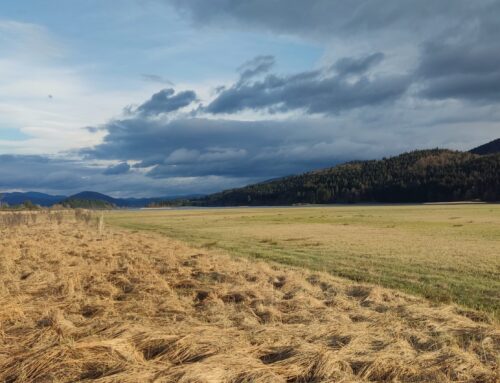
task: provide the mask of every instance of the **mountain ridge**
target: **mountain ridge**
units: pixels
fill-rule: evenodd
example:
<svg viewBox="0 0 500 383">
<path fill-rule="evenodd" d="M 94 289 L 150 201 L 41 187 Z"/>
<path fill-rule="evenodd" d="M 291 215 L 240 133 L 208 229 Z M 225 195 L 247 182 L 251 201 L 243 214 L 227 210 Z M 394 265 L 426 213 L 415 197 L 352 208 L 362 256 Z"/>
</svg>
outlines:
<svg viewBox="0 0 500 383">
<path fill-rule="evenodd" d="M 71 201 L 79 200 L 80 201 L 102 201 L 108 204 L 112 207 L 129 208 L 134 208 L 145 207 L 150 205 L 156 202 L 167 200 L 178 199 L 180 196 L 163 197 L 141 198 L 115 198 L 101 193 L 90 191 L 84 191 L 73 195 L 67 198 L 63 203 L 67 203 Z M 198 195 L 191 194 L 191 195 L 182 196 L 182 198 L 193 198 Z"/>
<path fill-rule="evenodd" d="M 58 204 L 64 204 L 73 207 L 85 207 L 98 206 L 102 208 L 113 207 L 129 207 L 134 208 L 145 207 L 156 201 L 163 201 L 181 198 L 193 198 L 201 196 L 193 194 L 185 196 L 156 197 L 144 198 L 115 198 L 102 193 L 91 191 L 83 191 L 69 196 L 59 195 L 53 195 L 37 192 L 29 191 L 27 192 L 0 192 L 0 204 L 5 203 L 11 206 L 21 205 L 26 202 L 29 201 L 36 205 L 48 207 Z M 99 201 L 107 203 L 105 204 L 95 203 Z"/>
<path fill-rule="evenodd" d="M 329 168 L 321 169 L 268 182 L 259 183 L 212 194 L 199 199 L 187 201 L 166 201 L 160 206 L 167 206 L 177 204 L 195 206 L 243 206 L 342 203 L 368 202 L 373 203 L 403 203 L 442 202 L 468 200 L 500 201 L 500 153 L 482 155 L 444 149 L 429 149 L 409 152 L 381 160 L 353 161 Z"/>
<path fill-rule="evenodd" d="M 61 195 L 53 195 L 37 192 L 30 191 L 26 192 L 6 192 L 4 193 L 0 192 L 0 202 L 6 203 L 9 205 L 20 205 L 25 202 L 30 201 L 34 204 L 46 207 L 51 206 L 60 202 L 68 197 Z"/>
<path fill-rule="evenodd" d="M 479 146 L 470 150 L 471 153 L 482 155 L 500 153 L 500 138 L 498 138 L 487 143 Z"/>
</svg>

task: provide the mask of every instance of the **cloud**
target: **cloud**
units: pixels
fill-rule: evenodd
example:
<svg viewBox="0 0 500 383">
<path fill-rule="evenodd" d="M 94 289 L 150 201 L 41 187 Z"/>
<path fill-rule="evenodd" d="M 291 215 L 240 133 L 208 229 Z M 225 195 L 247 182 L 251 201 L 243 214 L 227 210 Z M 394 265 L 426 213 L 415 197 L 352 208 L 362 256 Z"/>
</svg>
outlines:
<svg viewBox="0 0 500 383">
<path fill-rule="evenodd" d="M 118 197 L 152 197 L 177 195 L 214 192 L 226 187 L 239 186 L 243 183 L 253 182 L 252 179 L 209 176 L 205 177 L 170 177 L 166 179 L 158 179 L 146 176 L 138 171 L 131 171 L 125 174 L 117 174 L 107 175 L 103 174 L 103 166 L 94 165 L 90 162 L 75 161 L 59 158 L 52 158 L 45 156 L 19 155 L 0 155 L 0 191 L 12 191 L 16 190 L 27 191 L 34 190 L 47 193 L 69 195 L 85 190 L 92 190 Z"/>
<path fill-rule="evenodd" d="M 139 116 L 110 122 L 105 127 L 107 134 L 101 144 L 79 152 L 90 161 L 133 161 L 132 170 L 142 172 L 146 178 L 167 182 L 173 178 L 182 179 L 193 184 L 192 193 L 201 191 L 193 185 L 201 179 L 216 177 L 224 188 L 322 168 L 355 159 L 371 159 L 398 154 L 405 151 L 439 146 L 466 150 L 494 136 L 500 116 L 488 116 L 486 109 L 474 113 L 457 105 L 447 110 L 437 107 L 430 115 L 428 108 L 408 110 L 399 106 L 385 112 L 375 109 L 356 113 L 350 112 L 348 116 L 329 116 L 317 118 L 306 116 L 290 119 L 251 121 L 201 118 L 149 119 Z M 456 117 L 452 121 L 448 118 L 451 113 Z M 477 122 L 481 119 L 480 130 Z"/>
<path fill-rule="evenodd" d="M 258 181 L 330 166 L 354 159 L 370 159 L 399 153 L 410 149 L 433 147 L 440 143 L 452 142 L 452 147 L 466 149 L 470 138 L 469 127 L 482 118 L 483 132 L 489 132 L 500 116 L 483 111 L 474 112 L 460 105 L 451 105 L 446 109 L 430 106 L 415 98 L 407 91 L 415 80 L 415 75 L 389 75 L 380 68 L 385 56 L 382 52 L 343 58 L 319 69 L 287 75 L 269 74 L 274 64 L 274 56 L 258 56 L 239 67 L 240 78 L 229 87 L 221 88 L 207 106 L 192 109 L 192 113 L 167 116 L 163 111 L 176 108 L 168 105 L 177 95 L 173 89 L 166 89 L 153 96 L 125 118 L 112 120 L 98 128 L 105 134 L 102 143 L 78 152 L 87 160 L 131 162 L 133 167 L 122 168 L 129 172 L 140 172 L 147 178 L 157 180 L 181 179 L 194 180 L 211 177 L 242 185 L 250 180 Z M 254 110 L 271 113 L 257 120 L 243 120 L 239 113 L 245 110 Z M 300 111 L 291 117 L 275 116 L 274 112 Z"/>
<path fill-rule="evenodd" d="M 377 52 L 366 56 L 354 58 L 352 57 L 348 57 L 340 59 L 332 66 L 339 74 L 344 75 L 351 75 L 362 74 L 369 70 L 372 67 L 380 63 L 384 58 L 384 54 L 381 52 Z"/>
<path fill-rule="evenodd" d="M 46 156 L 36 155 L 0 155 L 0 162 L 3 164 L 0 168 L 0 189 L 43 190 L 65 190 L 78 188 L 84 184 L 84 180 L 93 175 L 95 171 L 90 167 L 85 167 L 75 161 L 60 159 L 53 159 Z M 43 173 L 43 177 L 39 176 Z"/>
<path fill-rule="evenodd" d="M 243 82 L 252 78 L 260 74 L 267 72 L 274 66 L 275 62 L 275 58 L 270 55 L 262 55 L 254 58 L 255 59 L 250 60 L 245 63 L 239 68 L 240 76 L 240 82 Z"/>
<path fill-rule="evenodd" d="M 89 126 L 82 128 L 82 129 L 90 133 L 98 133 L 100 130 L 100 128 L 91 126 Z"/>
<path fill-rule="evenodd" d="M 0 130 L 7 128 L 20 130 L 26 137 L 22 140 L 12 140 L 3 138 L 0 143 L 0 153 L 33 154 L 54 154 L 71 149 L 92 145 L 100 141 L 101 136 L 81 128 L 85 126 L 97 126 L 118 112 L 126 105 L 151 95 L 152 86 L 144 84 L 138 88 L 130 88 L 122 82 L 119 87 L 112 83 L 112 75 L 108 76 L 92 67 L 94 63 L 99 67 L 90 54 L 85 54 L 80 50 L 83 38 L 70 42 L 66 34 L 62 39 L 56 32 L 62 32 L 57 28 L 50 28 L 41 24 L 24 23 L 11 20 L 5 20 L 0 18 Z M 82 56 L 91 61 L 83 65 Z M 35 17 L 38 22 L 43 21 Z"/>
<path fill-rule="evenodd" d="M 500 12 L 500 0 L 479 0 L 472 2 L 465 0 L 422 0 L 418 1 L 384 0 L 310 0 L 305 5 L 303 0 L 258 0 L 243 2 L 228 0 L 216 0 L 209 2 L 201 0 L 168 0 L 171 4 L 183 14 L 188 16 L 195 26 L 211 26 L 236 30 L 269 31 L 275 34 L 284 34 L 321 44 L 336 56 L 341 52 L 344 56 L 348 52 L 367 53 L 367 49 L 372 51 L 389 52 L 390 66 L 385 67 L 390 71 L 409 72 L 412 76 L 411 81 L 417 91 L 416 96 L 431 100 L 459 100 L 463 102 L 497 104 L 500 99 L 500 70 L 498 65 L 500 52 L 500 24 L 497 19 Z M 260 107 L 252 97 L 258 89 L 241 88 L 240 92 L 228 91 L 225 98 L 212 106 L 213 111 Z M 346 70 L 364 72 L 364 66 L 379 62 L 383 56 L 365 55 L 365 60 L 354 63 L 349 59 L 338 60 L 336 69 L 340 72 Z M 350 90 L 339 86 L 338 90 L 349 95 Z M 263 89 L 269 89 L 268 85 L 264 84 Z M 232 102 L 233 96 L 240 98 Z M 313 109 L 309 104 L 306 109 Z"/>
<path fill-rule="evenodd" d="M 334 34 L 340 35 L 357 36 L 361 34 L 373 34 L 374 32 L 391 30 L 395 28 L 414 31 L 419 30 L 425 31 L 438 22 L 445 23 L 449 20 L 457 20 L 460 16 L 475 14 L 482 11 L 483 7 L 492 2 L 488 0 L 479 0 L 473 4 L 465 0 L 443 0 L 439 1 L 429 0 L 412 1 L 400 0 L 352 0 L 348 2 L 341 0 L 309 0 L 306 5 L 303 0 L 257 0 L 249 1 L 215 0 L 208 2 L 204 0 L 170 0 L 169 2 L 191 18 L 196 24 L 207 25 L 223 25 L 227 27 L 240 28 L 245 27 L 257 30 L 267 30 L 282 33 L 328 39 Z"/>
<path fill-rule="evenodd" d="M 353 159 L 373 159 L 413 149 L 439 146 L 466 149 L 486 141 L 498 131 L 499 115 L 488 115 L 488 110 L 465 110 L 459 105 L 446 110 L 441 107 L 429 113 L 428 107 L 409 111 L 400 105 L 387 111 L 376 109 L 352 111 L 347 115 L 314 117 L 306 116 L 289 119 L 252 121 L 213 119 L 197 117 L 151 117 L 138 113 L 123 119 L 112 120 L 98 128 L 105 135 L 101 144 L 78 151 L 84 159 L 78 161 L 44 156 L 0 155 L 0 190 L 36 190 L 60 194 L 70 194 L 83 190 L 94 190 L 116 196 L 153 196 L 207 193 L 282 176 L 330 166 Z M 108 166 L 110 161 L 119 165 Z M 442 120 L 435 126 L 437 118 Z"/>
<path fill-rule="evenodd" d="M 500 1 L 488 8 L 490 15 L 484 15 L 479 24 L 477 19 L 472 19 L 462 25 L 451 33 L 436 41 L 427 41 L 422 45 L 420 60 L 417 72 L 422 85 L 421 96 L 431 99 L 456 99 L 474 102 L 500 102 L 500 68 L 498 64 L 500 60 L 500 25 L 497 18 L 500 13 Z"/>
<path fill-rule="evenodd" d="M 452 75 L 444 76 L 433 81 L 424 88 L 420 95 L 429 99 L 456 99 L 465 100 L 473 102 L 500 102 L 500 71 L 494 73 L 477 75 L 479 74 Z"/>
<path fill-rule="evenodd" d="M 130 169 L 130 165 L 125 162 L 123 162 L 113 166 L 109 166 L 103 173 L 103 174 L 108 175 L 113 175 L 124 174 L 128 173 Z"/>
<path fill-rule="evenodd" d="M 86 158 L 99 160 L 138 161 L 132 168 L 145 170 L 147 176 L 157 179 L 168 179 L 172 177 L 224 177 L 230 179 L 241 179 L 242 183 L 250 179 L 261 180 L 333 165 L 351 159 L 355 152 L 358 159 L 378 157 L 392 150 L 397 150 L 397 144 L 391 149 L 353 138 L 361 132 L 354 127 L 348 130 L 328 119 L 304 119 L 277 121 L 255 121 L 217 120 L 202 118 L 191 118 L 168 120 L 157 120 L 145 119 L 138 116 L 127 120 L 113 121 L 106 126 L 108 133 L 102 144 L 80 151 Z M 378 132 L 380 138 L 386 137 Z"/>
<path fill-rule="evenodd" d="M 172 112 L 187 106 L 196 100 L 196 92 L 189 90 L 176 93 L 173 88 L 167 88 L 169 89 L 164 89 L 155 94 L 148 100 L 139 106 L 135 111 L 147 116 L 154 116 L 159 114 Z"/>
<path fill-rule="evenodd" d="M 80 60 L 68 69 L 69 60 L 58 60 L 69 52 L 45 28 L 24 24 L 0 23 L 0 54 L 8 58 L 0 60 L 0 107 L 3 125 L 18 129 L 33 138 L 26 142 L 0 141 L 1 148 L 22 153 L 52 153 L 77 147 L 70 155 L 83 156 L 79 161 L 43 156 L 0 156 L 0 187 L 69 193 L 89 189 L 117 195 L 158 195 L 209 192 L 332 165 L 354 159 L 371 159 L 420 148 L 440 146 L 466 150 L 498 136 L 500 90 L 498 0 L 444 0 L 440 1 L 370 0 L 272 0 L 237 1 L 229 0 L 157 0 L 173 4 L 191 23 L 180 17 L 183 31 L 169 35 L 171 29 L 146 41 L 141 36 L 135 44 L 127 44 L 128 54 L 145 58 L 140 74 L 159 69 L 183 82 L 183 90 L 175 92 L 167 79 L 155 74 L 143 74 L 141 88 L 127 91 L 121 81 L 138 75 L 128 73 L 122 55 L 105 56 L 114 72 L 84 75 Z M 237 80 L 228 83 L 225 71 L 235 67 L 247 49 L 260 55 L 238 67 Z M 111 92 L 100 86 L 90 86 L 94 78 L 116 81 Z M 206 72 L 185 63 L 201 57 L 207 58 Z M 130 103 L 129 113 L 108 119 Z M 90 68 L 90 72 L 104 63 L 102 55 Z M 229 56 L 225 53 L 241 41 L 241 46 Z M 156 83 L 166 88 L 151 96 Z M 184 41 L 190 41 L 187 55 Z M 166 57 L 174 64 L 165 66 Z"/>
<path fill-rule="evenodd" d="M 226 113 L 236 113 L 246 109 L 285 112 L 299 109 L 308 113 L 335 114 L 343 111 L 361 107 L 378 105 L 398 99 L 406 90 L 410 84 L 410 78 L 405 75 L 377 75 L 369 76 L 366 72 L 383 59 L 383 54 L 378 52 L 363 57 L 355 58 L 344 58 L 338 61 L 334 65 L 322 69 L 285 76 L 269 75 L 260 81 L 248 82 L 242 80 L 252 77 L 252 71 L 228 89 L 222 90 L 212 102 L 205 108 L 206 112 L 215 114 Z M 356 78 L 351 77 L 356 74 Z"/>
<path fill-rule="evenodd" d="M 47 28 L 38 24 L 27 23 L 10 20 L 0 19 L 0 55 L 7 53 L 12 57 L 23 58 L 31 58 L 36 57 L 38 61 L 42 61 L 60 58 L 64 56 L 64 49 L 62 45 L 56 41 Z"/>
<path fill-rule="evenodd" d="M 174 86 L 173 82 L 169 81 L 171 80 L 166 79 L 161 76 L 153 74 L 142 74 L 141 76 L 144 81 L 146 81 L 156 83 L 164 84 L 172 86 Z"/>
</svg>

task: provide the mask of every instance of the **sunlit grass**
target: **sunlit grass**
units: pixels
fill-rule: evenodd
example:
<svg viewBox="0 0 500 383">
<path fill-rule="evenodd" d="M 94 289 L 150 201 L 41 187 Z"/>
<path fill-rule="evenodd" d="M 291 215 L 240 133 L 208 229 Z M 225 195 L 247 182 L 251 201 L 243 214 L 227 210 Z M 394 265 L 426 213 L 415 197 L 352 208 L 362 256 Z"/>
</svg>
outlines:
<svg viewBox="0 0 500 383">
<path fill-rule="evenodd" d="M 500 205 L 415 205 L 411 206 L 347 206 L 292 208 L 174 210 L 127 212 L 112 212 L 107 218 L 108 223 L 127 228 L 160 232 L 202 247 L 223 249 L 234 255 L 257 258 L 324 271 L 354 280 L 374 283 L 426 297 L 437 302 L 453 302 L 490 313 L 500 318 Z"/>
</svg>

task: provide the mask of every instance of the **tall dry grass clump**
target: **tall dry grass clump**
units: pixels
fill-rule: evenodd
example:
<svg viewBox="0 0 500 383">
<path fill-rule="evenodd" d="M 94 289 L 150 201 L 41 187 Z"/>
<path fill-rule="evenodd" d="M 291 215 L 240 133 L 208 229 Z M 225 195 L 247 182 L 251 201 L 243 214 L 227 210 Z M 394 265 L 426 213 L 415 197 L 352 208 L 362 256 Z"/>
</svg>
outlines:
<svg viewBox="0 0 500 383">
<path fill-rule="evenodd" d="M 10 229 L 23 226 L 33 226 L 37 224 L 50 224 L 54 223 L 61 226 L 64 223 L 83 223 L 90 227 L 95 226 L 100 233 L 102 233 L 104 226 L 104 216 L 101 212 L 99 216 L 95 211 L 84 209 L 39 209 L 35 211 L 26 210 L 14 211 L 0 211 L 0 229 Z"/>
<path fill-rule="evenodd" d="M 35 220 L 17 216 L 1 221 L 17 223 L 0 226 L 0 382 L 144 382 L 225 383 L 262 382 L 499 382 L 500 331 L 497 324 L 482 315 L 452 306 L 435 306 L 422 299 L 374 286 L 357 284 L 323 274 L 230 258 L 225 255 L 189 247 L 181 243 L 156 235 L 112 230 L 101 227 L 101 217 L 87 211 L 66 211 L 56 218 L 53 212 L 39 214 Z"/>
</svg>

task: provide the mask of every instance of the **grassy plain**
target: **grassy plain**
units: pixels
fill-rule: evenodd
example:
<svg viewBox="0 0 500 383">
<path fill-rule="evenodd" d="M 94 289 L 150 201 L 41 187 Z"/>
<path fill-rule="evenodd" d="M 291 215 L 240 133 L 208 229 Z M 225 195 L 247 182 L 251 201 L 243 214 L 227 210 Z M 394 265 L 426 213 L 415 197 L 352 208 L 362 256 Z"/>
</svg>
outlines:
<svg viewBox="0 0 500 383">
<path fill-rule="evenodd" d="M 485 315 L 453 305 L 438 304 L 394 290 L 356 282 L 322 273 L 241 257 L 232 257 L 216 249 L 200 249 L 157 233 L 133 232 L 103 225 L 98 215 L 83 211 L 0 213 L 0 382 L 19 383 L 63 383 L 84 382 L 107 383 L 277 383 L 332 382 L 498 383 L 500 375 L 500 327 Z M 262 243 L 268 243 L 269 232 Z M 242 230 L 233 224 L 237 233 Z"/>
<path fill-rule="evenodd" d="M 234 255 L 263 259 L 325 272 L 357 281 L 373 283 L 422 296 L 437 302 L 452 303 L 489 313 L 498 319 L 500 315 L 500 205 L 475 204 L 469 205 L 340 206 L 285 208 L 220 209 L 123 211 L 110 213 L 105 219 L 110 224 L 131 229 L 152 231 L 183 240 L 200 247 L 222 249 Z"/>
</svg>

